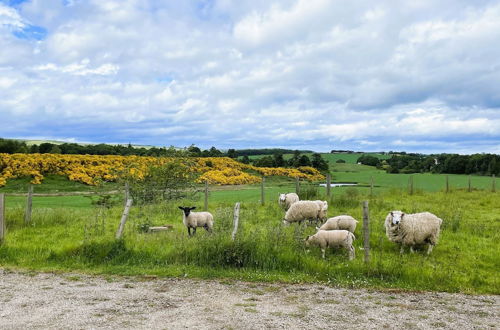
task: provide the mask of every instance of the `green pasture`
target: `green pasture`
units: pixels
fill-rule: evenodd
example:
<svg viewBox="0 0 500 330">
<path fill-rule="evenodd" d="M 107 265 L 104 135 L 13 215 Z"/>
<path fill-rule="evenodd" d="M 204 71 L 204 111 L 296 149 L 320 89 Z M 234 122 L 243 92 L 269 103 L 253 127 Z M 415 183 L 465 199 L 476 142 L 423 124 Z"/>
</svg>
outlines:
<svg viewBox="0 0 500 330">
<path fill-rule="evenodd" d="M 364 154 L 356 153 L 351 154 L 347 153 L 320 153 L 323 159 L 327 160 L 331 166 L 336 163 L 337 160 L 341 159 L 345 161 L 349 164 L 356 164 L 358 158 Z M 373 156 L 382 159 L 388 159 L 392 156 L 378 153 L 364 153 L 367 155 Z M 248 157 L 251 159 L 258 159 L 268 155 L 253 155 Z M 292 158 L 293 154 L 284 154 L 283 157 L 287 160 Z M 310 158 L 312 157 L 312 153 L 305 153 L 302 155 L 306 155 Z"/>
<path fill-rule="evenodd" d="M 269 190 L 269 201 L 263 206 L 250 194 L 245 190 L 234 191 L 222 190 L 212 192 L 209 207 L 215 219 L 214 234 L 209 234 L 200 228 L 194 238 L 188 238 L 177 204 L 189 204 L 203 208 L 203 199 L 199 198 L 188 200 L 133 206 L 122 241 L 114 238 L 123 206 L 122 201 L 108 209 L 91 205 L 87 207 L 50 207 L 40 204 L 34 206 L 32 222 L 24 225 L 24 209 L 22 203 L 15 203 L 11 196 L 7 196 L 6 212 L 7 228 L 6 239 L 0 247 L 0 265 L 4 268 L 52 271 L 74 271 L 104 274 L 177 276 L 183 277 L 240 279 L 254 281 L 314 282 L 347 287 L 398 288 L 406 290 L 431 290 L 455 292 L 499 294 L 500 206 L 499 194 L 486 191 L 435 193 L 418 192 L 412 195 L 397 190 L 382 192 L 372 198 L 360 191 L 352 188 L 331 198 L 328 215 L 349 214 L 362 220 L 361 200 L 370 200 L 371 262 L 366 265 L 363 260 L 361 224 L 356 231 L 356 259 L 350 263 L 344 251 L 328 251 L 326 260 L 322 260 L 318 248 L 304 249 L 303 238 L 315 232 L 314 226 L 282 225 L 283 213 Z M 398 247 L 386 240 L 383 225 L 384 217 L 394 208 L 408 212 L 431 211 L 443 219 L 442 235 L 439 244 L 429 257 L 422 251 L 400 255 Z M 235 242 L 231 240 L 234 200 L 230 194 L 239 194 L 241 204 L 240 225 Z M 173 225 L 173 231 L 147 234 L 140 230 L 146 225 Z"/>
</svg>

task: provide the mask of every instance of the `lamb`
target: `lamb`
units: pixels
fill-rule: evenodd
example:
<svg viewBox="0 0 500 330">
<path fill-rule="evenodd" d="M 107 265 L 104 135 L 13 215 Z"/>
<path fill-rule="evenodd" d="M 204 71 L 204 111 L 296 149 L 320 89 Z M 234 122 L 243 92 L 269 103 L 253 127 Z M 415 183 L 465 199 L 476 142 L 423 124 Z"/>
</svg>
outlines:
<svg viewBox="0 0 500 330">
<path fill-rule="evenodd" d="M 355 259 L 355 250 L 353 246 L 353 242 L 355 238 L 354 234 L 346 230 L 319 230 L 315 235 L 309 236 L 305 239 L 305 245 L 308 247 L 312 245 L 316 245 L 320 247 L 322 252 L 322 258 L 325 259 L 325 252 L 327 247 L 339 247 L 347 249 L 349 253 L 349 260 Z"/>
<path fill-rule="evenodd" d="M 326 219 L 326 214 L 328 206 L 327 201 L 299 201 L 292 204 L 285 214 L 285 218 L 283 221 L 284 224 L 288 224 L 294 222 L 298 222 L 300 223 L 305 220 L 322 220 Z"/>
<path fill-rule="evenodd" d="M 208 212 L 190 212 L 197 207 L 186 207 L 178 206 L 183 212 L 183 224 L 187 227 L 188 231 L 188 235 L 191 236 L 195 235 L 197 227 L 204 227 L 208 232 L 212 232 L 213 224 L 214 220 L 212 214 Z M 191 235 L 191 229 L 193 229 L 193 233 Z"/>
<path fill-rule="evenodd" d="M 286 210 L 288 210 L 292 204 L 298 201 L 299 201 L 299 196 L 295 193 L 287 193 L 285 194 L 280 194 L 279 198 L 279 202 L 280 206 L 284 208 Z"/>
<path fill-rule="evenodd" d="M 412 253 L 414 252 L 413 247 L 416 245 L 428 244 L 427 254 L 430 254 L 433 248 L 438 242 L 442 220 L 432 213 L 427 212 L 411 214 L 406 214 L 400 211 L 392 211 L 387 216 L 385 220 L 386 235 L 390 241 L 391 241 L 401 245 L 400 252 L 402 255 L 405 246 L 409 246 Z"/>
<path fill-rule="evenodd" d="M 347 230 L 351 232 L 352 234 L 355 231 L 358 221 L 352 217 L 348 215 L 338 215 L 340 216 L 333 217 L 328 219 L 322 226 L 318 228 L 318 227 L 315 229 L 320 230 Z"/>
</svg>

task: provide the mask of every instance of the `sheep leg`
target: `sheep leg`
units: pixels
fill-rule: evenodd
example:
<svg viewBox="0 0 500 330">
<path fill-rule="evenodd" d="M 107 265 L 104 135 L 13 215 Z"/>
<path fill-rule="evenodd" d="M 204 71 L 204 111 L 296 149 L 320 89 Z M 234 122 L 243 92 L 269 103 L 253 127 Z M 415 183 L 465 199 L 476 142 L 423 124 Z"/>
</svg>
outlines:
<svg viewBox="0 0 500 330">
<path fill-rule="evenodd" d="M 190 238 L 191 234 L 191 229 L 188 225 L 187 229 L 188 231 L 188 235 Z"/>
<path fill-rule="evenodd" d="M 325 253 L 326 249 L 325 248 L 321 248 L 322 254 L 322 258 L 325 259 Z"/>
<path fill-rule="evenodd" d="M 402 243 L 400 246 L 400 254 L 403 254 L 404 252 L 404 246 Z"/>
<path fill-rule="evenodd" d="M 353 260 L 355 257 L 355 250 L 353 246 L 350 246 L 349 251 L 349 260 Z"/>
<path fill-rule="evenodd" d="M 204 225 L 205 230 L 210 233 L 212 232 L 211 227 L 210 229 L 208 225 Z"/>
<path fill-rule="evenodd" d="M 196 227 L 191 228 L 193 229 L 193 233 L 192 235 L 193 237 L 196 233 Z"/>
<path fill-rule="evenodd" d="M 428 255 L 432 252 L 433 248 L 433 245 L 432 244 L 428 244 L 428 246 L 427 255 Z"/>
<path fill-rule="evenodd" d="M 413 254 L 415 252 L 412 245 L 411 247 L 410 245 L 410 252 Z"/>
</svg>

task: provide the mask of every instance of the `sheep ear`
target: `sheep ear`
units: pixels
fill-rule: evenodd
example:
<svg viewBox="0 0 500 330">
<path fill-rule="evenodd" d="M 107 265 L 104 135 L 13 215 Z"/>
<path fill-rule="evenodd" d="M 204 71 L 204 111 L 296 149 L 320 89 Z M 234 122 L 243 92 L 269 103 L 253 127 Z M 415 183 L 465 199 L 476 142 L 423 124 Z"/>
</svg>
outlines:
<svg viewBox="0 0 500 330">
<path fill-rule="evenodd" d="M 401 213 L 401 219 L 405 214 L 406 213 Z"/>
<path fill-rule="evenodd" d="M 183 210 L 183 207 L 182 206 L 178 206 L 179 209 Z"/>
<path fill-rule="evenodd" d="M 392 211 L 391 210 L 390 214 L 392 217 L 394 215 Z"/>
<path fill-rule="evenodd" d="M 190 210 L 196 209 L 196 207 L 190 207 Z"/>
</svg>

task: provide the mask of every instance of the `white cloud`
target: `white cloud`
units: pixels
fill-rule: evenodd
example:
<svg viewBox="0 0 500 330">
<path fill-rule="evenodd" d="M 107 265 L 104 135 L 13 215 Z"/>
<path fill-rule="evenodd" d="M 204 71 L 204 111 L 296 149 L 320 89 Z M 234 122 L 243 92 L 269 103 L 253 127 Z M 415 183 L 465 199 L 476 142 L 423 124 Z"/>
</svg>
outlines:
<svg viewBox="0 0 500 330">
<path fill-rule="evenodd" d="M 5 123 L 0 129 L 0 135 L 14 137 L 31 135 L 73 138 L 78 140 L 119 141 L 152 144 L 233 147 L 283 146 L 316 148 L 321 150 L 370 148 L 381 150 L 403 147 L 419 151 L 496 151 L 500 140 L 500 47 L 500 5 L 493 1 L 424 1 L 395 3 L 391 1 L 364 2 L 313 0 L 286 0 L 275 3 L 262 0 L 232 2 L 221 0 L 201 4 L 179 1 L 154 2 L 149 0 L 48 2 L 33 0 L 13 8 L 0 4 L 0 48 L 10 50 L 0 53 L 0 115 Z M 13 27 L 31 24 L 47 28 L 48 35 L 40 41 L 22 40 L 13 34 Z"/>
</svg>

